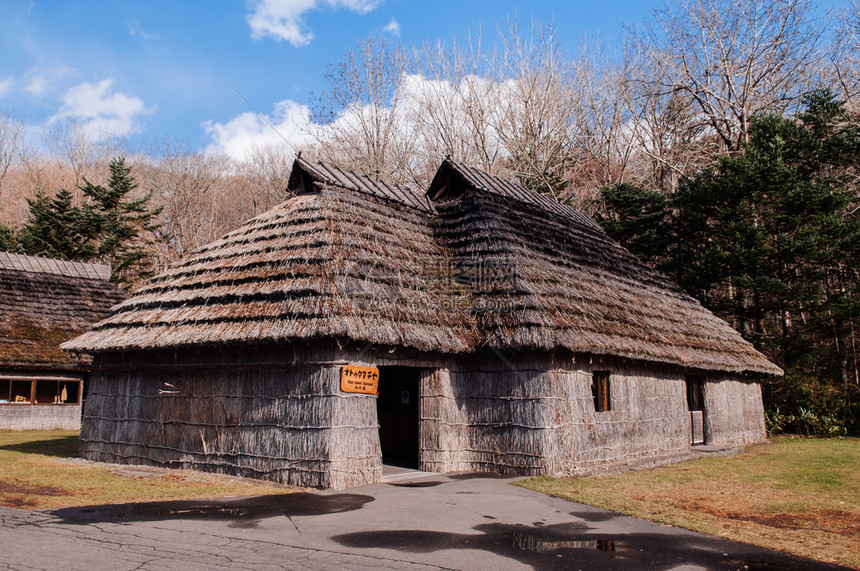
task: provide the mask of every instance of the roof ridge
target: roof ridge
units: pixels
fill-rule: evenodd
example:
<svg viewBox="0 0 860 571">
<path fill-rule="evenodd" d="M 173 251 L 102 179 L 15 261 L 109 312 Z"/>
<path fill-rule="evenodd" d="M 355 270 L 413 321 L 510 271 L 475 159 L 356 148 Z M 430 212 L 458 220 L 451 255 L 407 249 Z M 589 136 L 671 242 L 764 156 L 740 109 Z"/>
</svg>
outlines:
<svg viewBox="0 0 860 571">
<path fill-rule="evenodd" d="M 531 189 L 529 189 L 514 181 L 502 178 L 471 166 L 446 158 L 443 164 L 447 163 L 474 187 L 479 190 L 512 199 L 576 220 L 588 228 L 602 232 L 600 226 L 589 217 L 580 211 L 570 206 Z"/>
<path fill-rule="evenodd" d="M 65 276 L 74 278 L 97 279 L 106 281 L 110 279 L 111 270 L 110 265 L 87 262 L 77 262 L 37 256 L 32 256 L 7 252 L 0 252 L 0 269 L 8 269 L 12 270 Z"/>
<path fill-rule="evenodd" d="M 424 198 L 424 193 L 409 187 L 376 179 L 366 175 L 347 170 L 329 163 L 319 161 L 315 164 L 298 157 L 294 162 L 293 169 L 300 168 L 316 180 L 379 198 L 393 201 L 406 206 L 426 212 L 433 212 L 432 203 Z"/>
</svg>

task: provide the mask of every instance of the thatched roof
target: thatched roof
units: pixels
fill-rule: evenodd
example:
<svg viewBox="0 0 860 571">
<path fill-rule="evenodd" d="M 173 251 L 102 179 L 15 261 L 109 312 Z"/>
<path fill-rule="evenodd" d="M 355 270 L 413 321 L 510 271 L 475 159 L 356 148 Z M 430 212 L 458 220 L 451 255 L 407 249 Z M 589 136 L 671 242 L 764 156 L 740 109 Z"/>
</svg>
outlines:
<svg viewBox="0 0 860 571">
<path fill-rule="evenodd" d="M 506 181 L 446 159 L 438 171 L 428 192 L 439 212 L 441 235 L 450 247 L 483 260 L 494 258 L 513 265 L 516 275 L 515 284 L 498 291 L 486 287 L 476 293 L 476 304 L 487 307 L 514 306 L 513 312 L 487 311 L 479 325 L 487 345 L 498 348 L 567 348 L 574 352 L 618 356 L 632 359 L 661 362 L 708 370 L 778 374 L 782 373 L 737 332 L 666 277 L 641 263 L 638 259 L 608 237 L 599 226 L 578 211 Z"/>
<path fill-rule="evenodd" d="M 0 367 L 27 368 L 45 368 L 60 367 L 74 361 L 68 354 L 60 350 L 60 344 L 84 332 L 94 323 L 107 316 L 111 306 L 125 299 L 125 294 L 107 281 L 111 269 L 106 265 L 72 262 L 0 252 Z"/>
<path fill-rule="evenodd" d="M 445 266 L 445 253 L 435 238 L 427 201 L 422 196 L 404 188 L 383 192 L 391 187 L 329 167 L 315 167 L 297 159 L 291 177 L 292 198 L 213 243 L 198 250 L 146 284 L 111 317 L 97 325 L 93 331 L 63 346 L 69 350 L 96 351 L 143 348 L 334 337 L 448 352 L 464 352 L 470 348 L 469 334 L 461 316 L 437 310 L 453 295 L 437 275 Z M 330 178 L 320 176 L 321 172 L 336 173 Z M 299 181 L 311 179 L 303 188 Z"/>
<path fill-rule="evenodd" d="M 594 222 L 579 212 L 517 185 L 446 159 L 426 195 L 321 164 L 313 165 L 297 158 L 289 181 L 290 199 L 213 243 L 198 250 L 146 284 L 93 330 L 62 346 L 67 350 L 87 352 L 335 338 L 447 353 L 471 352 L 487 346 L 501 350 L 568 349 L 577 353 L 608 355 L 722 371 L 772 373 L 780 372 L 728 325 L 711 314 L 667 278 L 651 270 L 610 239 Z"/>
</svg>

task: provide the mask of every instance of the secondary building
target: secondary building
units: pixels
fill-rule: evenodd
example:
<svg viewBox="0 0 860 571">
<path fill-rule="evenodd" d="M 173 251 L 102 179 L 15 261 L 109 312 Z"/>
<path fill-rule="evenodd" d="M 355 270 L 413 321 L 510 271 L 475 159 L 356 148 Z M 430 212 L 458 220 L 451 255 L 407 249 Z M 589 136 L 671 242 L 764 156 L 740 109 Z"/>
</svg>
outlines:
<svg viewBox="0 0 860 571">
<path fill-rule="evenodd" d="M 125 293 L 109 283 L 110 269 L 107 265 L 72 262 L 0 252 L 0 429 L 78 429 L 81 424 L 81 404 L 90 359 L 71 356 L 60 349 L 60 344 L 84 332 L 94 323 L 107 316 L 111 306 L 125 299 Z"/>
</svg>

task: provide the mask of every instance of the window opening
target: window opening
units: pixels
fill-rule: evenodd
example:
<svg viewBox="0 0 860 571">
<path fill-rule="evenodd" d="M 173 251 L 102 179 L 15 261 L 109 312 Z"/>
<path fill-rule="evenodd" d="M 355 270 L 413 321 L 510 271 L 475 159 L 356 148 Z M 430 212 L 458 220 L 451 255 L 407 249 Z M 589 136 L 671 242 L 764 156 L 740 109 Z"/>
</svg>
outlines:
<svg viewBox="0 0 860 571">
<path fill-rule="evenodd" d="M 609 371 L 595 371 L 592 375 L 592 394 L 596 413 L 610 411 L 611 407 Z"/>
<path fill-rule="evenodd" d="M 80 396 L 81 382 L 77 380 L 20 380 L 0 379 L 0 404 L 80 404 Z"/>
</svg>

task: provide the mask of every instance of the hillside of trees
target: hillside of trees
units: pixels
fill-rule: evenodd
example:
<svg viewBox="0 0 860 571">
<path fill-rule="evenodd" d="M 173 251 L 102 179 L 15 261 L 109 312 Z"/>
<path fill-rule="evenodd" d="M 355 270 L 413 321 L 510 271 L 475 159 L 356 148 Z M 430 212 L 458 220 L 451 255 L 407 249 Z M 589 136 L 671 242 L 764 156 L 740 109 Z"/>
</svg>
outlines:
<svg viewBox="0 0 860 571">
<path fill-rule="evenodd" d="M 763 384 L 770 428 L 829 436 L 860 432 L 858 253 L 860 239 L 860 2 L 853 0 L 829 14 L 811 0 L 674 0 L 609 43 L 585 37 L 578 46 L 564 46 L 552 24 L 507 22 L 487 42 L 479 32 L 460 40 L 430 41 L 418 46 L 390 45 L 378 38 L 367 38 L 326 70 L 327 90 L 315 97 L 302 154 L 389 181 L 424 188 L 445 155 L 521 183 L 592 214 L 624 246 L 672 277 L 786 370 L 786 375 Z M 133 150 L 122 139 L 94 140 L 74 118 L 52 126 L 39 150 L 25 145 L 25 120 L 10 111 L 0 113 L 0 249 L 113 264 L 115 281 L 127 287 L 282 201 L 295 150 L 290 144 L 252 149 L 242 161 L 195 149 L 169 138 Z"/>
</svg>

